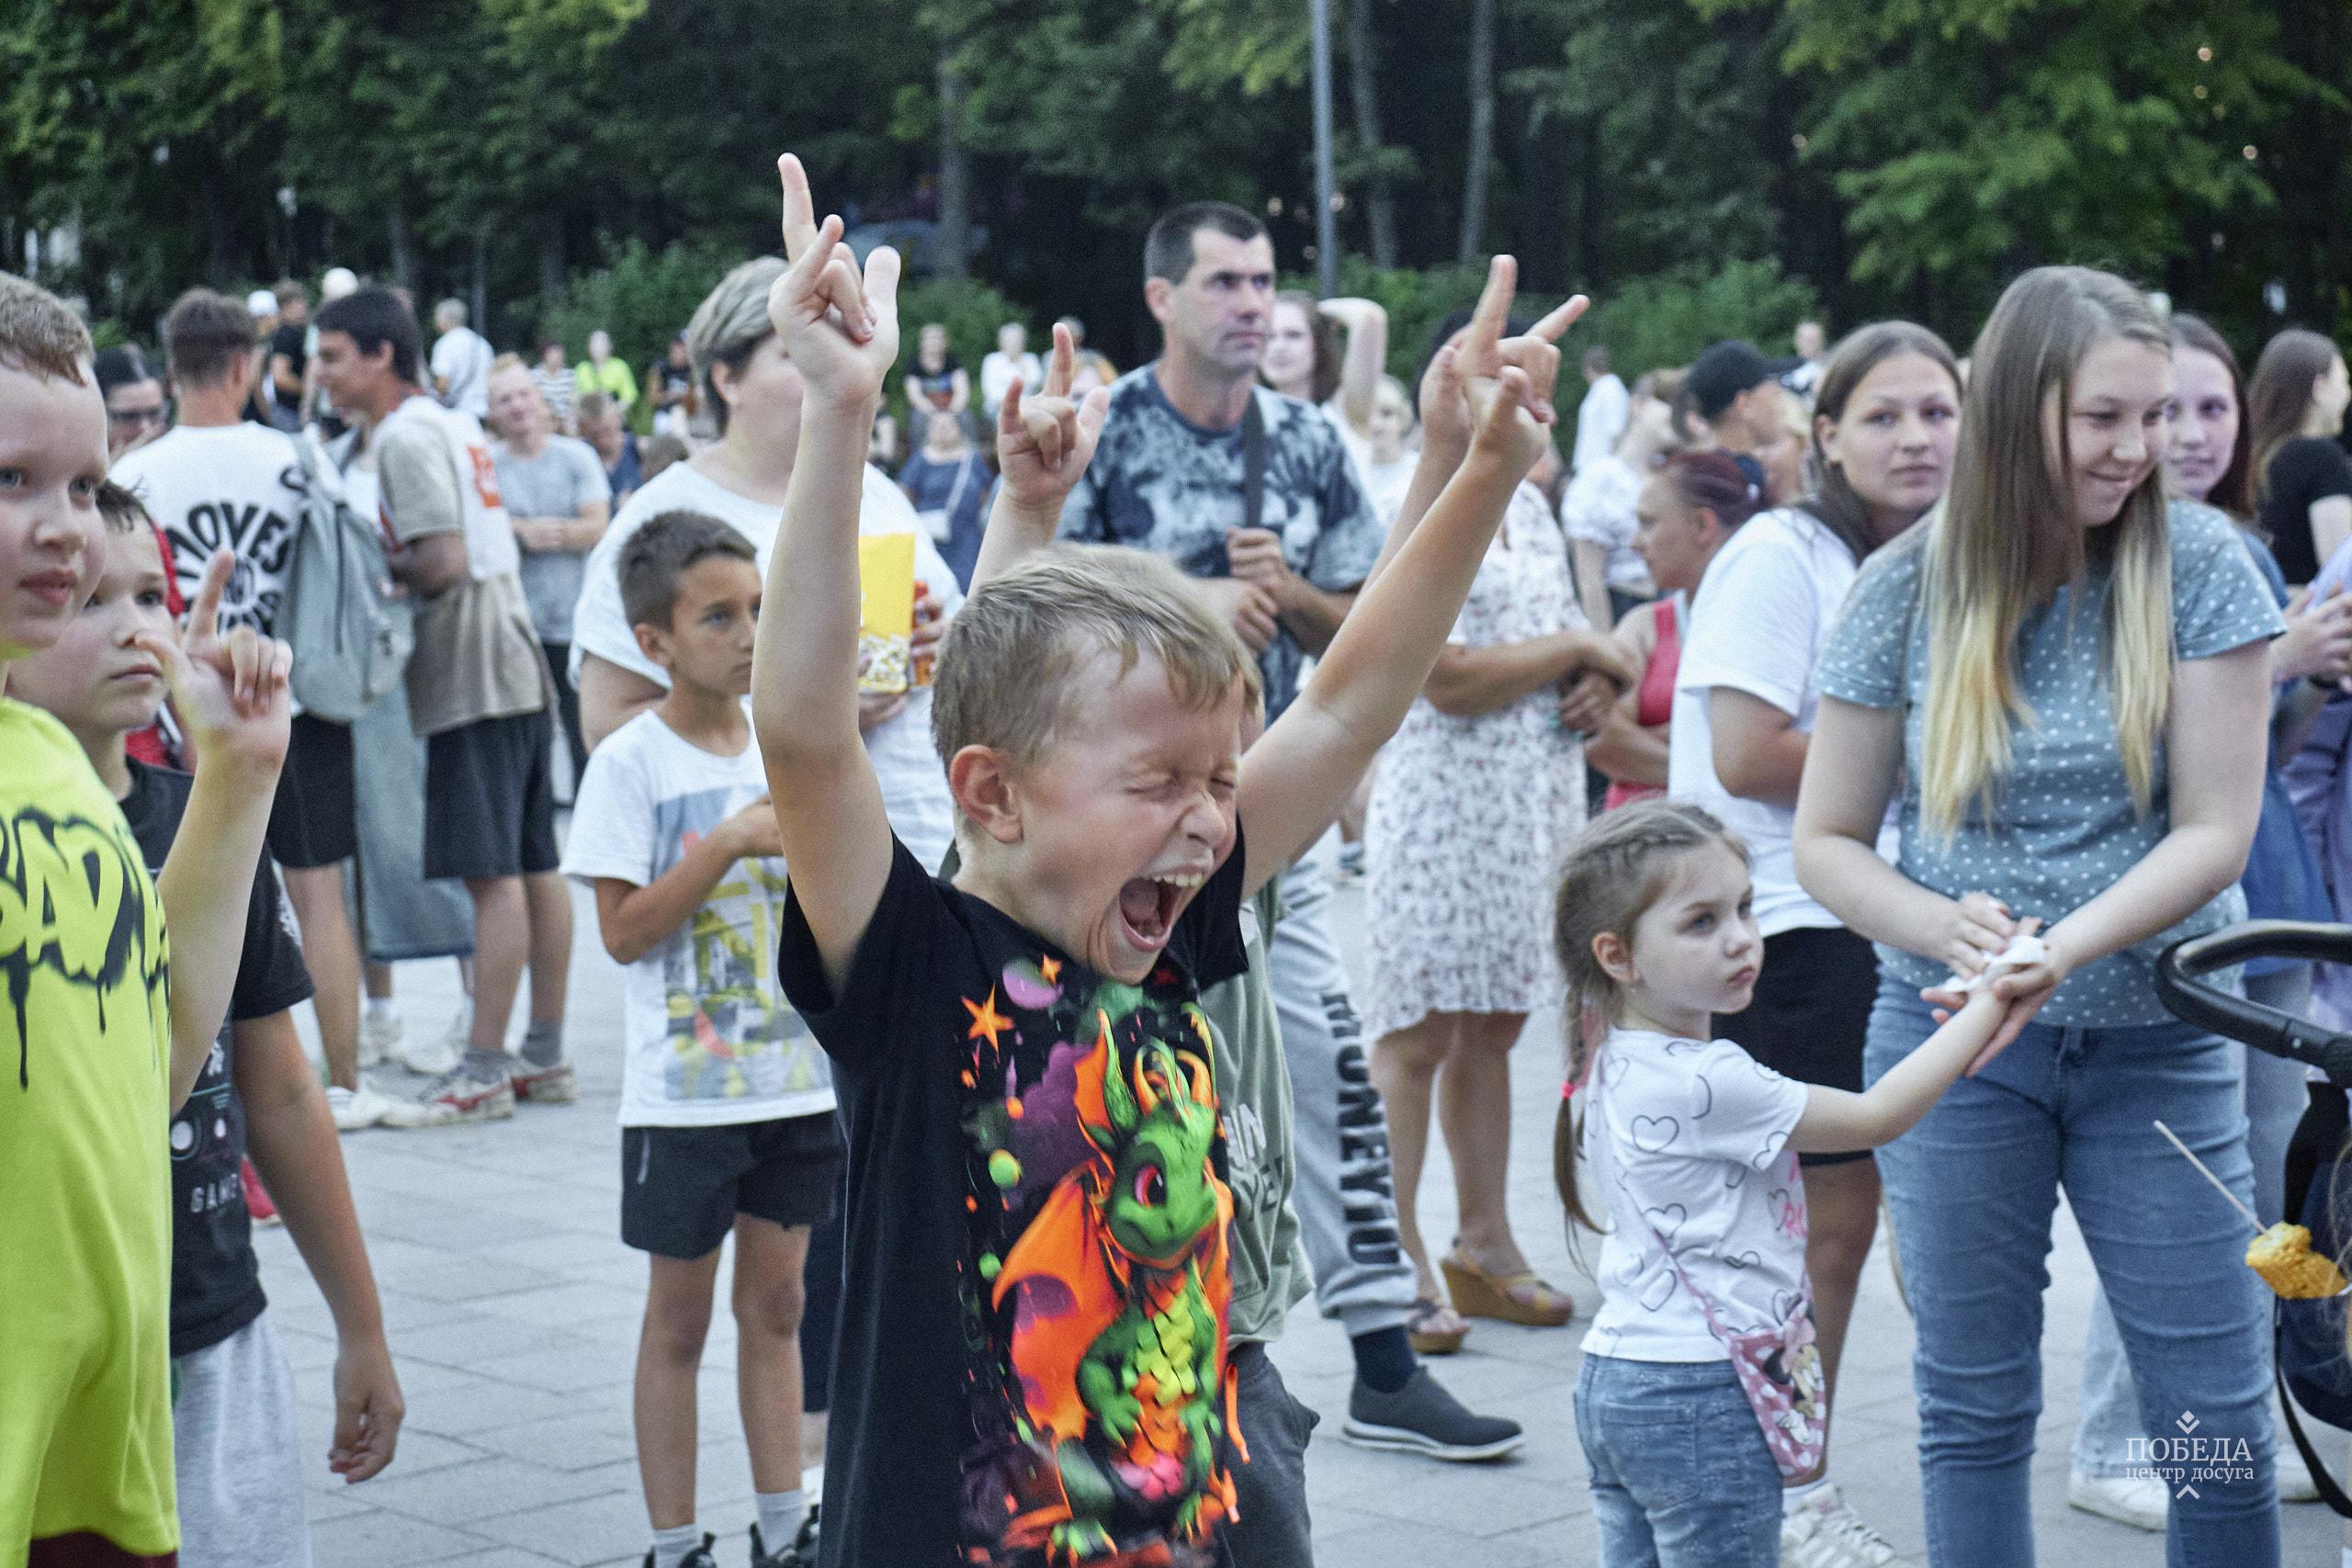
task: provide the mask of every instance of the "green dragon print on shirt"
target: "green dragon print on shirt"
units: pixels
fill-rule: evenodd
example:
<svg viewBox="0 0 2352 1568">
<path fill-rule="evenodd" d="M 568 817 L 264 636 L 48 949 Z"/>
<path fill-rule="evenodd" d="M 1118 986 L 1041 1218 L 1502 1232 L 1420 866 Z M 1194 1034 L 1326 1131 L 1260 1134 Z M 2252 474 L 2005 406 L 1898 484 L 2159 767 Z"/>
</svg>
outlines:
<svg viewBox="0 0 2352 1568">
<path fill-rule="evenodd" d="M 1142 988 L 1099 981 L 1087 994 L 1066 995 L 1057 960 L 1008 964 L 1001 979 L 1013 1015 L 1001 1012 L 998 994 L 965 1005 L 972 1016 L 973 1088 L 1004 1086 L 967 1118 L 980 1179 L 967 1203 L 985 1241 L 967 1304 L 1001 1365 L 992 1370 L 1006 1418 L 967 1463 L 967 1537 L 973 1563 L 1132 1568 L 1196 1562 L 1236 1504 L 1222 1450 L 1241 1452 L 1227 1370 L 1227 1235 L 1233 1199 L 1223 1177 L 1210 1025 L 1165 970 Z M 1016 1024 L 1050 1029 L 1040 1072 Z"/>
</svg>

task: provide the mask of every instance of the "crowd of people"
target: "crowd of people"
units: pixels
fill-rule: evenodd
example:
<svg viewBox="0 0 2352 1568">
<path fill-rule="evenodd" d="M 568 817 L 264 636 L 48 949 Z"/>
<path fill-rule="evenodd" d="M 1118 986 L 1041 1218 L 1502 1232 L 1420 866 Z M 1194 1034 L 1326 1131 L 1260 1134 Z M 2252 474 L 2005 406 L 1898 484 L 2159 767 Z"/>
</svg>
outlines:
<svg viewBox="0 0 2352 1568">
<path fill-rule="evenodd" d="M 2280 1506 L 2319 1495 L 2277 1435 L 2267 1302 L 2236 1215 L 2151 1127 L 2162 1122 L 2265 1224 L 2285 1218 L 2286 1144 L 2311 1093 L 2302 1071 L 2169 1017 L 2152 987 L 2160 947 L 2244 918 L 2345 915 L 2352 755 L 2352 486 L 2345 356 L 2320 333 L 2280 333 L 2245 376 L 2222 336 L 2100 271 L 2037 267 L 2001 293 L 1966 359 L 1919 324 L 1799 325 L 1786 359 L 1736 339 L 1625 381 L 1590 347 L 1569 444 L 1554 382 L 1582 299 L 1518 318 L 1510 257 L 1396 379 L 1379 305 L 1282 292 L 1264 226 L 1219 202 L 1175 208 L 1142 241 L 1158 357 L 1120 375 L 1065 317 L 1036 353 L 1014 321 L 971 376 L 940 324 L 898 321 L 894 254 L 857 260 L 784 160 L 784 251 L 729 271 L 640 379 L 605 333 L 502 355 L 445 299 L 428 347 L 411 300 L 340 270 L 238 299 L 192 288 L 160 323 L 160 366 L 0 274 L 0 789 L 16 1082 L 1 1087 L 0 1559 L 41 1563 L 309 1564 L 295 1393 L 259 1285 L 250 1225 L 281 1218 L 334 1314 L 334 1472 L 362 1482 L 392 1464 L 404 1407 L 335 1134 L 499 1120 L 581 1092 L 566 1008 L 576 883 L 623 977 L 620 1241 L 649 1258 L 635 1416 L 652 1568 L 716 1568 L 695 1505 L 696 1378 L 729 1236 L 754 1564 L 1311 1563 L 1309 1411 L 1286 1391 L 1273 1347 L 1308 1293 L 1350 1342 L 1349 1440 L 1450 1462 L 1501 1458 L 1526 1434 L 1455 1399 L 1430 1368 L 1491 1321 L 1562 1328 L 1579 1305 L 1520 1245 L 1526 1224 L 1598 1232 L 1574 1409 L 1605 1562 L 1849 1568 L 1896 1556 L 1831 1478 L 1878 1462 L 1830 1441 L 1863 1265 L 1885 1223 L 1912 1316 L 1928 1556 L 1946 1568 L 2030 1562 L 2046 1256 L 2062 1190 L 2098 1270 L 2069 1500 L 2165 1537 L 2171 1562 L 2278 1562 Z M 1511 1055 L 1531 1018 L 1562 1020 L 1568 1050 L 1552 1162 L 1563 1213 L 1511 1214 Z M 407 1026 L 394 966 L 450 958 L 470 1000 L 446 1031 Z M 2250 998 L 2344 1027 L 2352 995 L 2283 961 L 2247 974 Z M 1371 960 L 1361 1011 L 1334 933 L 1335 879 L 1361 876 Z M 1418 1201 L 1434 1123 L 1453 1168 L 1459 1229 L 1433 1253 Z M 2184 1487 L 2144 1455 L 2184 1410 L 2221 1462 Z M 823 1509 L 803 1493 L 804 1412 L 825 1411 Z M 389 1056 L 430 1079 L 398 1095 L 365 1077 Z"/>
</svg>

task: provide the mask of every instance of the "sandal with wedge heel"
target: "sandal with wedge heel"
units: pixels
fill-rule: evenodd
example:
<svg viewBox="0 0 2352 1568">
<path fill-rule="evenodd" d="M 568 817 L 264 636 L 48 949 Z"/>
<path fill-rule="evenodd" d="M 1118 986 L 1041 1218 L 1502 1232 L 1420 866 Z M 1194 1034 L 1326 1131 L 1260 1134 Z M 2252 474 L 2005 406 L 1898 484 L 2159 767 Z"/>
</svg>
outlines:
<svg viewBox="0 0 2352 1568">
<path fill-rule="evenodd" d="M 1409 1346 L 1418 1355 L 1433 1357 L 1458 1353 L 1469 1331 L 1469 1325 L 1445 1303 L 1430 1297 L 1419 1297 L 1409 1307 L 1405 1323 Z"/>
<path fill-rule="evenodd" d="M 1464 1318 L 1488 1318 L 1529 1326 L 1555 1327 L 1567 1324 L 1575 1315 L 1574 1299 L 1549 1285 L 1531 1271 L 1510 1276 L 1498 1275 L 1469 1262 L 1456 1252 L 1444 1257 L 1440 1264 L 1454 1309 Z"/>
</svg>

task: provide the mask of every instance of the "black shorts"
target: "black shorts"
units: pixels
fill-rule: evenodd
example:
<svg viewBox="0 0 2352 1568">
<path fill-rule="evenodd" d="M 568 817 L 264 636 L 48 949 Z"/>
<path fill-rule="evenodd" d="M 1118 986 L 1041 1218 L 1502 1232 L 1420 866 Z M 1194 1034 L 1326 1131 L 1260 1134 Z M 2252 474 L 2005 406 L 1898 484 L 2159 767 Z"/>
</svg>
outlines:
<svg viewBox="0 0 2352 1568">
<path fill-rule="evenodd" d="M 1739 1044 L 1759 1062 L 1790 1078 L 1855 1092 L 1863 1089 L 1862 1066 L 1865 1032 L 1878 986 L 1874 950 L 1869 941 L 1844 928 L 1796 928 L 1766 937 L 1759 976 L 1750 1006 L 1741 1013 L 1715 1017 L 1715 1033 Z M 1800 1164 L 1808 1167 L 1848 1163 L 1871 1157 L 1869 1150 L 1846 1153 L 1800 1155 Z"/>
<path fill-rule="evenodd" d="M 292 717 L 287 757 L 273 802 L 266 840 L 271 855 L 284 869 L 303 870 L 334 865 L 357 853 L 354 745 L 351 728 L 304 714 Z"/>
<path fill-rule="evenodd" d="M 755 1122 L 697 1127 L 624 1126 L 621 1238 L 629 1247 L 686 1261 L 705 1257 L 723 1242 L 738 1214 L 747 1214 L 789 1227 L 820 1224 L 833 1214 L 845 1150 L 837 1116 L 831 1111 Z"/>
<path fill-rule="evenodd" d="M 535 874 L 558 869 L 550 766 L 551 726 L 543 710 L 525 715 L 481 719 L 428 737 L 423 874 L 427 878 L 489 878 Z"/>
</svg>

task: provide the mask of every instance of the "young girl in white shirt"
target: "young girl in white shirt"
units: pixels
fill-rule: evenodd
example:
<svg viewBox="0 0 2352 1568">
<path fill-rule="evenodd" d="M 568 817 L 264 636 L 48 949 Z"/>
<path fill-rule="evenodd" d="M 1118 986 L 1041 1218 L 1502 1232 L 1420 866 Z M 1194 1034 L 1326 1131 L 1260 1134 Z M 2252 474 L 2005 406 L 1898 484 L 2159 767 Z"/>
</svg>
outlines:
<svg viewBox="0 0 2352 1568">
<path fill-rule="evenodd" d="M 1606 1568 L 1770 1568 L 1780 1561 L 1784 1493 L 1817 1479 L 1827 1412 L 1811 1322 L 1801 1151 L 1877 1147 L 1910 1128 L 1961 1074 L 1982 1063 L 2003 1013 L 1985 984 L 1926 995 L 1951 1014 L 1944 1026 L 1869 1090 L 1859 1094 L 1786 1079 L 1727 1040 L 1711 1039 L 1710 1019 L 1747 1006 L 1763 960 L 1744 843 L 1705 810 L 1655 799 L 1599 818 L 1568 850 L 1554 930 L 1567 989 L 1571 1065 L 1555 1137 L 1555 1179 L 1571 1216 L 1604 1237 L 1596 1270 L 1604 1302 L 1587 1336 L 1575 1404 Z M 1599 1224 L 1577 1190 L 1578 1143 L 1609 1224 Z"/>
</svg>

